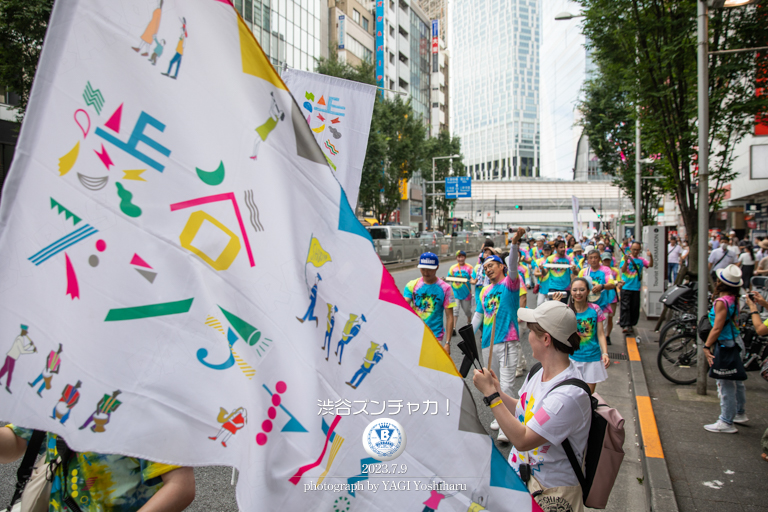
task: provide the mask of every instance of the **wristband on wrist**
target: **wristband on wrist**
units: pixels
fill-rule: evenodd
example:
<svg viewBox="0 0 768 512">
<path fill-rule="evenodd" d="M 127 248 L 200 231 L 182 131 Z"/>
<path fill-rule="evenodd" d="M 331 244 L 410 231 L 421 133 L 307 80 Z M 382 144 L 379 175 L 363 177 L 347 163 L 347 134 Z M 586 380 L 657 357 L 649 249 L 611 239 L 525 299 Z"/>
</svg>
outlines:
<svg viewBox="0 0 768 512">
<path fill-rule="evenodd" d="M 499 400 L 491 404 L 490 407 L 491 409 L 497 406 L 502 404 L 503 402 L 500 398 Z"/>
</svg>

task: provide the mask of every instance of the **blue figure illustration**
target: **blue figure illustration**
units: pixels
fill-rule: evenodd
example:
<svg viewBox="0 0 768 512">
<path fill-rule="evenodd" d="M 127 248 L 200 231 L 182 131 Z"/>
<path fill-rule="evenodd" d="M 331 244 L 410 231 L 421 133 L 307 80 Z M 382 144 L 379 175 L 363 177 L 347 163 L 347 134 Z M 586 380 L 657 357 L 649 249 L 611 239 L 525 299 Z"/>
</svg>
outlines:
<svg viewBox="0 0 768 512">
<path fill-rule="evenodd" d="M 364 358 L 364 362 L 349 382 L 345 382 L 355 390 L 361 384 L 364 379 L 371 371 L 374 365 L 381 361 L 383 357 L 383 353 L 380 349 L 380 345 L 372 341 L 371 346 L 368 350 Z M 385 343 L 382 348 L 386 351 L 388 351 L 388 347 Z"/>
<path fill-rule="evenodd" d="M 176 80 L 179 72 L 180 63 L 181 63 L 188 35 L 186 27 L 186 17 L 180 19 L 182 24 L 180 37 L 176 48 L 176 52 L 169 65 L 167 73 L 160 73 L 163 75 Z M 175 74 L 171 76 L 171 68 L 176 64 Z"/>
<path fill-rule="evenodd" d="M 352 341 L 361 330 L 361 325 L 360 320 L 365 323 L 366 321 L 364 314 L 359 317 L 355 314 L 351 314 L 348 321 L 346 323 L 340 340 L 337 344 L 337 348 L 335 354 L 339 356 L 339 360 L 338 364 L 340 365 L 341 363 L 344 347 Z"/>
<path fill-rule="evenodd" d="M 327 304 L 328 309 L 327 324 L 324 340 L 324 344 L 322 348 L 327 350 L 326 361 L 328 361 L 330 352 L 331 340 L 333 330 L 335 323 L 335 314 L 339 309 L 331 304 Z"/>
<path fill-rule="evenodd" d="M 310 303 L 306 313 L 303 318 L 295 317 L 302 323 L 308 320 L 310 321 L 314 320 L 316 323 L 316 328 L 319 324 L 318 318 L 314 314 L 314 309 L 316 304 L 317 296 L 317 292 L 318 284 L 322 279 L 318 272 L 315 283 L 310 292 Z"/>
</svg>

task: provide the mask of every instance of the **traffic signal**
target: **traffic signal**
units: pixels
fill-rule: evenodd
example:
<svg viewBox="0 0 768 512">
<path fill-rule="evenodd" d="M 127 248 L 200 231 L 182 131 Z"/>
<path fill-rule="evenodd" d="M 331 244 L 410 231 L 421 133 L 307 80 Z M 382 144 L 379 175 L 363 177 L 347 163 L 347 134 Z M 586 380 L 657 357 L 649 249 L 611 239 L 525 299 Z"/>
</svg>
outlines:
<svg viewBox="0 0 768 512">
<path fill-rule="evenodd" d="M 522 210 L 523 208 L 523 206 L 521 205 L 514 205 L 514 209 L 517 210 Z"/>
</svg>

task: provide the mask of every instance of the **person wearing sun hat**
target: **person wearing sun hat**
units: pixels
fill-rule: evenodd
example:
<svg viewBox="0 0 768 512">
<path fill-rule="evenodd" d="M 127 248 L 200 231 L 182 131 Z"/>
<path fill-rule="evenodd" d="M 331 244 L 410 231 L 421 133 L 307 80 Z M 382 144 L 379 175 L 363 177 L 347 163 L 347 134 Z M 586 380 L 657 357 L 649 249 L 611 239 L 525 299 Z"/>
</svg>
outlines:
<svg viewBox="0 0 768 512">
<path fill-rule="evenodd" d="M 741 269 L 735 265 L 731 264 L 724 268 L 716 270 L 717 281 L 714 292 L 714 301 L 708 316 L 712 328 L 704 346 L 704 352 L 710 367 L 713 364 L 716 352 L 721 348 L 730 348 L 741 344 L 737 323 L 739 314 L 738 307 L 738 299 L 740 288 L 743 284 Z M 721 413 L 718 419 L 715 423 L 703 426 L 707 431 L 719 433 L 737 433 L 734 423 L 745 424 L 748 420 L 745 411 L 746 396 L 744 382 L 734 380 L 716 379 L 720 399 Z"/>
<path fill-rule="evenodd" d="M 569 357 L 580 345 L 575 312 L 561 302 L 549 301 L 533 309 L 520 309 L 518 315 L 530 328 L 529 339 L 534 358 L 542 363 L 532 369 L 519 391 L 520 399 L 515 399 L 502 390 L 495 373 L 484 368 L 482 372 L 475 370 L 473 380 L 476 387 L 484 396 L 483 400 L 512 444 L 508 461 L 538 500 L 551 502 L 559 500 L 560 510 L 583 511 L 582 491 L 562 444 L 565 439 L 569 440 L 578 460 L 582 463 L 586 449 L 592 417 L 590 396 L 580 387 L 568 385 L 554 388 L 567 379 L 583 379 L 581 374 Z M 523 466 L 536 471 L 520 471 Z"/>
</svg>

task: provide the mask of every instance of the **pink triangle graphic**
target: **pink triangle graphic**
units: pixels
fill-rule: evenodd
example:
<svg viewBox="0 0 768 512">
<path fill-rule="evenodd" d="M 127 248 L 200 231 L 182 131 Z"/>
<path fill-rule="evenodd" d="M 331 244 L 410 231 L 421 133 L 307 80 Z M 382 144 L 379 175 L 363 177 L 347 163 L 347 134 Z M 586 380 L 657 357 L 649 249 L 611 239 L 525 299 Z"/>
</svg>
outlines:
<svg viewBox="0 0 768 512">
<path fill-rule="evenodd" d="M 380 293 L 379 300 L 385 301 L 404 308 L 414 314 L 416 314 L 406 301 L 397 286 L 393 278 L 386 268 L 382 268 L 382 280 L 380 288 Z"/>
<path fill-rule="evenodd" d="M 117 133 L 120 133 L 120 128 L 122 112 L 123 105 L 122 103 L 105 124 L 105 128 L 106 127 Z"/>
<path fill-rule="evenodd" d="M 130 263 L 133 265 L 139 266 L 151 269 L 154 269 L 150 265 L 143 260 L 139 255 L 135 253 Z"/>
</svg>

